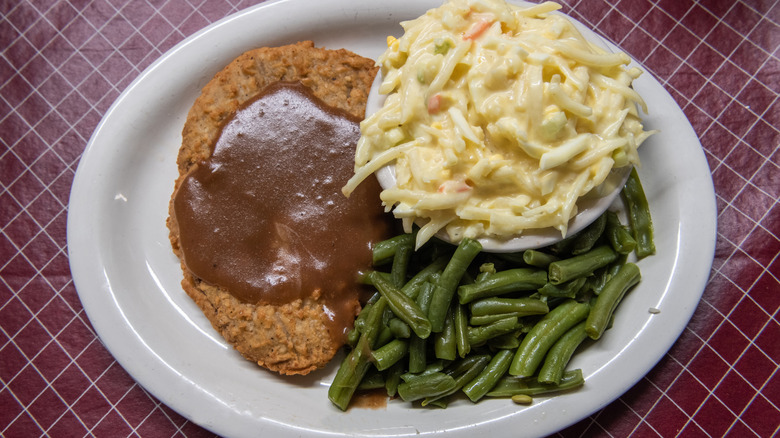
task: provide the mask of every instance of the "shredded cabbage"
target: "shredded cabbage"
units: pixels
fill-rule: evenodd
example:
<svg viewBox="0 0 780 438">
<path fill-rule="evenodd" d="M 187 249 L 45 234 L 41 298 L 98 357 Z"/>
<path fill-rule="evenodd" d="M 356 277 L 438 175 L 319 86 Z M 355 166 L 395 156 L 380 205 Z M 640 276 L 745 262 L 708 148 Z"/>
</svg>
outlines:
<svg viewBox="0 0 780 438">
<path fill-rule="evenodd" d="M 383 73 L 380 93 L 388 95 L 383 108 L 362 122 L 354 176 L 343 189 L 347 197 L 364 178 L 388 163 L 395 163 L 396 186 L 382 191 L 381 200 L 409 229 L 414 220 L 423 227 L 418 234 L 418 247 L 443 228 L 454 243 L 465 237 L 512 237 L 528 229 L 555 227 L 565 236 L 569 220 L 577 214 L 576 200 L 602 184 L 612 168 L 639 164 L 636 148 L 653 132 L 644 130 L 636 106 L 647 112 L 645 103 L 630 85 L 642 72 L 629 66 L 630 58 L 623 53 L 610 53 L 586 40 L 565 16 L 554 12 L 561 7 L 549 1 L 526 9 L 498 0 L 452 0 L 416 19 L 401 23 L 405 33 L 398 39 L 388 36 L 388 49 L 377 59 Z"/>
</svg>

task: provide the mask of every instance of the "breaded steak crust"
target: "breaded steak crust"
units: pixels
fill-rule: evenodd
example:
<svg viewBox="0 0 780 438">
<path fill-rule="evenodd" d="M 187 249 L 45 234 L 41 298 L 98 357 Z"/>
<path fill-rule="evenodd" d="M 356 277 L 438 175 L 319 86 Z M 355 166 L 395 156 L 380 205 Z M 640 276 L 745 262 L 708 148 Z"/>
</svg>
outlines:
<svg viewBox="0 0 780 438">
<path fill-rule="evenodd" d="M 222 126 L 243 104 L 257 95 L 268 85 L 281 81 L 298 81 L 312 90 L 313 94 L 330 106 L 343 110 L 361 119 L 364 115 L 367 96 L 377 70 L 373 61 L 345 50 L 328 50 L 314 47 L 313 41 L 307 41 L 287 46 L 251 50 L 238 57 L 221 71 L 205 86 L 188 114 L 182 134 L 182 143 L 177 160 L 179 175 L 174 187 L 174 196 L 185 177 L 195 164 L 209 157 Z M 207 284 L 191 274 L 182 261 L 183 288 L 200 308 L 216 330 L 245 357 L 261 366 L 283 374 L 306 374 L 328 363 L 342 344 L 334 341 L 325 323 L 327 317 L 315 291 L 309 298 L 282 305 L 256 304 L 241 302 L 223 288 Z M 173 252 L 182 260 L 179 242 L 179 228 L 174 214 L 172 197 L 167 223 Z"/>
</svg>

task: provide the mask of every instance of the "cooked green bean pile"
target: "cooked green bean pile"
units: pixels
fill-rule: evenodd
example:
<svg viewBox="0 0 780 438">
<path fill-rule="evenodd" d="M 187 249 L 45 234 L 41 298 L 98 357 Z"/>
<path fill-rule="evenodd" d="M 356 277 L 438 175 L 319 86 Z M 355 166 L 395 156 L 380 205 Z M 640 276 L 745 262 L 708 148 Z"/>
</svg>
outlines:
<svg viewBox="0 0 780 438">
<path fill-rule="evenodd" d="M 653 232 L 648 204 L 636 172 L 632 172 L 622 194 L 629 220 L 627 225 L 622 224 L 616 212 L 608 211 L 582 231 L 548 247 L 511 254 L 485 253 L 477 241 L 465 238 L 457 247 L 433 239 L 423 247 L 414 252 L 414 234 L 400 235 L 377 244 L 374 249 L 375 270 L 363 275 L 363 281 L 377 289 L 357 318 L 348 338 L 349 352 L 341 364 L 328 392 L 330 400 L 344 411 L 357 390 L 385 388 L 389 397 L 397 396 L 408 402 L 419 401 L 422 406 L 446 407 L 451 399 L 461 393 L 474 403 L 485 397 L 509 397 L 521 404 L 531 403 L 531 396 L 576 388 L 585 382 L 580 369 L 566 370 L 571 357 L 582 343 L 599 339 L 611 323 L 616 308 L 624 296 L 640 279 L 639 267 L 628 259 L 632 255 L 639 259 L 654 253 Z"/>
</svg>

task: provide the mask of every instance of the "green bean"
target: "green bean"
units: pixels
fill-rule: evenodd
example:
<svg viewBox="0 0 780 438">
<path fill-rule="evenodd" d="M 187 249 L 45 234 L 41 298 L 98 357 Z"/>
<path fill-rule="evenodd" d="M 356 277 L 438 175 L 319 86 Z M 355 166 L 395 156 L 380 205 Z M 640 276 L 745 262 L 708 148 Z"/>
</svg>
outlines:
<svg viewBox="0 0 780 438">
<path fill-rule="evenodd" d="M 373 295 L 366 303 L 361 310 L 355 319 L 353 324 L 353 328 L 348 335 L 349 339 L 354 339 L 354 343 L 356 344 L 359 337 L 365 329 L 365 322 L 367 317 L 370 313 L 372 306 L 375 304 L 376 300 Z M 375 296 L 379 296 L 378 292 Z"/>
<path fill-rule="evenodd" d="M 616 272 L 609 268 L 615 266 L 620 266 L 620 264 L 613 263 L 613 264 L 607 267 L 602 268 L 594 272 L 593 276 L 587 278 L 586 286 L 592 293 L 592 298 L 600 294 L 607 282 L 613 277 Z"/>
<path fill-rule="evenodd" d="M 380 372 L 389 368 L 401 359 L 406 356 L 408 349 L 408 342 L 400 339 L 394 339 L 383 346 L 371 352 L 372 359 L 376 367 Z"/>
<path fill-rule="evenodd" d="M 460 360 L 443 371 L 455 379 L 455 386 L 447 392 L 435 397 L 428 397 L 422 401 L 422 406 L 426 406 L 440 400 L 453 394 L 459 390 L 465 385 L 470 382 L 478 376 L 489 362 L 491 358 L 489 355 L 472 355 L 467 358 Z"/>
<path fill-rule="evenodd" d="M 638 266 L 632 263 L 627 263 L 622 266 L 615 276 L 608 281 L 599 295 L 586 321 L 586 331 L 589 337 L 593 339 L 599 339 L 606 329 L 615 310 L 625 294 L 629 289 L 639 282 L 641 276 Z"/>
<path fill-rule="evenodd" d="M 547 269 L 550 263 L 551 263 L 560 259 L 557 256 L 540 251 L 538 250 L 531 249 L 523 251 L 523 261 L 528 265 L 544 269 Z"/>
<path fill-rule="evenodd" d="M 355 348 L 344 358 L 328 391 L 328 397 L 332 403 L 339 407 L 342 411 L 346 410 L 353 395 L 357 389 L 361 381 L 371 366 L 371 362 L 368 359 L 366 350 Z"/>
<path fill-rule="evenodd" d="M 466 238 L 461 241 L 444 270 L 437 284 L 428 314 L 433 332 L 439 332 L 443 329 L 446 315 L 461 278 L 472 261 L 478 255 L 482 248 L 481 244 L 475 240 Z"/>
<path fill-rule="evenodd" d="M 355 327 L 348 332 L 347 337 L 346 345 L 347 345 L 353 348 L 356 346 L 360 336 L 360 332 Z"/>
<path fill-rule="evenodd" d="M 427 315 L 433 295 L 435 287 L 434 283 L 428 282 L 424 282 L 420 287 L 420 291 L 415 300 L 423 314 Z"/>
<path fill-rule="evenodd" d="M 409 338 L 411 334 L 411 330 L 408 324 L 407 324 L 398 318 L 394 317 L 388 322 L 388 326 L 392 333 L 394 337 L 404 339 Z"/>
<path fill-rule="evenodd" d="M 421 338 L 414 334 L 412 334 L 409 340 L 409 363 L 408 368 L 410 372 L 418 373 L 425 369 L 427 353 L 427 344 L 426 340 Z"/>
<path fill-rule="evenodd" d="M 516 312 L 511 313 L 502 313 L 494 314 L 479 316 L 471 316 L 469 319 L 469 324 L 472 326 L 481 326 L 493 323 L 497 321 L 502 319 L 513 318 L 518 318 L 522 315 Z"/>
<path fill-rule="evenodd" d="M 374 304 L 367 315 L 364 328 L 356 347 L 344 358 L 328 391 L 328 396 L 332 403 L 342 410 L 346 410 L 353 395 L 365 375 L 371 366 L 369 359 L 369 352 L 373 347 L 380 330 L 382 315 L 387 305 L 387 301 L 383 298 L 379 298 Z"/>
<path fill-rule="evenodd" d="M 426 368 L 427 346 L 427 341 L 412 333 L 410 337 L 409 354 L 409 364 L 408 368 L 410 373 L 420 373 Z M 417 297 L 416 301 L 420 307 L 421 311 L 427 315 L 434 288 L 434 284 L 425 281 L 420 288 L 420 292 Z"/>
<path fill-rule="evenodd" d="M 463 285 L 467 284 L 471 284 L 483 281 L 493 274 L 489 272 L 481 272 L 475 277 L 477 278 L 470 279 L 473 281 L 464 281 L 466 280 L 466 276 L 470 276 L 468 272 L 464 274 L 464 277 L 460 284 Z"/>
<path fill-rule="evenodd" d="M 423 403 L 425 403 L 425 406 L 432 406 L 437 407 L 442 409 L 446 409 L 448 407 L 449 403 L 449 399 L 445 397 L 439 397 L 437 398 L 432 400 L 426 403 L 425 401 L 426 399 L 423 400 Z"/>
<path fill-rule="evenodd" d="M 549 309 L 547 303 L 539 299 L 526 297 L 524 298 L 487 298 L 472 302 L 469 306 L 472 316 L 482 316 L 501 313 L 515 313 L 519 316 L 523 316 L 548 313 Z"/>
<path fill-rule="evenodd" d="M 414 234 L 401 234 L 379 242 L 375 244 L 372 250 L 372 254 L 373 264 L 376 266 L 389 262 L 395 255 L 399 246 L 407 244 L 411 240 L 413 246 L 415 238 Z"/>
<path fill-rule="evenodd" d="M 547 393 L 572 389 L 580 386 L 584 384 L 584 380 L 581 369 L 575 369 L 564 373 L 559 384 L 557 385 L 544 384 L 539 382 L 536 377 L 524 377 L 506 376 L 502 378 L 486 396 L 491 397 L 511 397 L 517 395 L 525 395 L 534 396 Z"/>
<path fill-rule="evenodd" d="M 577 255 L 585 253 L 591 250 L 603 234 L 606 224 L 606 216 L 602 213 L 594 222 L 590 224 L 578 234 L 572 245 L 571 252 L 572 255 Z"/>
<path fill-rule="evenodd" d="M 422 269 L 401 287 L 402 292 L 406 295 L 415 298 L 419 290 L 417 290 L 422 283 L 430 279 L 447 265 L 449 258 L 445 256 L 440 256 L 432 261 L 431 263 Z M 373 285 L 369 274 L 376 273 L 389 281 L 392 281 L 392 273 L 377 271 L 358 272 L 358 279 L 362 284 Z M 369 302 L 373 300 L 373 298 Z"/>
<path fill-rule="evenodd" d="M 557 285 L 548 282 L 542 288 L 538 289 L 539 294 L 549 297 L 556 297 L 575 298 L 576 294 L 584 287 L 588 277 L 580 277 Z"/>
<path fill-rule="evenodd" d="M 516 331 L 497 336 L 488 340 L 487 343 L 488 346 L 494 349 L 502 349 L 513 350 L 518 348 L 520 344 L 520 339 L 521 329 Z"/>
<path fill-rule="evenodd" d="M 374 348 L 378 348 L 385 345 L 391 341 L 395 338 L 391 330 L 388 326 L 383 324 L 380 329 L 378 335 L 374 344 Z"/>
<path fill-rule="evenodd" d="M 473 368 L 482 364 L 483 368 L 491 360 L 491 356 L 487 354 L 475 354 L 466 358 L 455 361 L 448 365 L 443 371 L 447 374 L 457 378 L 457 377 L 468 374 L 469 372 L 473 372 Z"/>
<path fill-rule="evenodd" d="M 629 230 L 621 224 L 618 216 L 615 212 L 608 210 L 606 213 L 607 220 L 605 232 L 607 239 L 614 250 L 620 254 L 629 254 L 635 250 L 636 246 L 636 241 Z"/>
<path fill-rule="evenodd" d="M 630 224 L 636 244 L 635 250 L 638 258 L 642 258 L 655 253 L 654 233 L 651 215 L 647 199 L 637 172 L 635 168 L 633 168 L 622 191 L 622 196 L 626 205 Z"/>
<path fill-rule="evenodd" d="M 545 250 L 553 254 L 557 255 L 561 255 L 570 253 L 571 248 L 574 242 L 577 237 L 576 233 L 566 237 L 555 243 L 546 247 L 545 246 Z"/>
<path fill-rule="evenodd" d="M 377 289 L 387 301 L 388 305 L 396 316 L 409 325 L 413 332 L 423 339 L 428 337 L 431 332 L 431 324 L 419 307 L 414 301 L 392 285 L 389 281 L 378 275 L 371 273 L 370 278 L 372 282 Z"/>
<path fill-rule="evenodd" d="M 443 329 L 439 332 L 434 334 L 434 353 L 437 358 L 445 360 L 453 360 L 456 358 L 457 350 L 457 345 L 455 331 L 455 323 L 452 309 L 450 309 L 447 314 Z"/>
<path fill-rule="evenodd" d="M 397 288 L 402 288 L 406 282 L 406 276 L 409 264 L 409 262 L 414 251 L 414 239 L 407 239 L 397 247 L 396 252 L 393 258 L 390 275 L 390 282 Z"/>
<path fill-rule="evenodd" d="M 442 372 L 435 372 L 404 381 L 398 385 L 398 394 L 403 400 L 408 402 L 428 398 L 434 398 L 446 393 L 456 386 L 456 382 L 454 378 Z"/>
<path fill-rule="evenodd" d="M 610 278 L 617 274 L 617 273 L 623 265 L 627 263 L 628 259 L 628 254 L 618 254 L 616 260 L 611 264 L 607 266 L 607 270 L 609 274 Z"/>
<path fill-rule="evenodd" d="M 400 377 L 404 370 L 404 366 L 403 362 L 399 361 L 389 368 L 390 369 L 386 372 L 385 385 L 388 397 L 392 397 L 396 396 L 398 384 L 400 383 Z"/>
<path fill-rule="evenodd" d="M 369 270 L 365 271 L 358 271 L 357 274 L 357 280 L 360 284 L 367 285 L 372 285 L 369 279 L 368 278 L 368 274 L 373 271 L 372 270 Z M 389 279 L 389 273 L 382 273 L 385 274 Z"/>
<path fill-rule="evenodd" d="M 365 348 L 371 349 L 376 348 L 377 340 L 379 337 L 382 330 L 382 318 L 385 310 L 388 306 L 388 302 L 384 297 L 380 297 L 373 305 L 366 318 L 361 337 L 358 344 L 365 338 L 366 340 Z"/>
<path fill-rule="evenodd" d="M 516 316 L 508 318 L 502 319 L 489 324 L 473 327 L 469 327 L 467 331 L 468 341 L 471 345 L 480 345 L 484 343 L 488 340 L 498 336 L 513 332 L 523 326 L 522 325 Z"/>
<path fill-rule="evenodd" d="M 370 369 L 366 374 L 358 386 L 358 390 L 364 391 L 365 390 L 371 390 L 385 387 L 386 382 L 382 373 L 374 369 L 373 372 Z"/>
<path fill-rule="evenodd" d="M 511 350 L 499 350 L 493 357 L 489 363 L 476 378 L 465 385 L 462 390 L 472 402 L 477 402 L 493 388 L 499 380 L 508 370 L 512 361 L 513 354 Z"/>
<path fill-rule="evenodd" d="M 579 323 L 565 333 L 549 350 L 538 375 L 538 381 L 542 383 L 559 385 L 566 366 L 577 347 L 588 337 L 585 328 L 585 321 Z"/>
<path fill-rule="evenodd" d="M 411 381 L 426 375 L 435 374 L 433 373 L 442 372 L 445 368 L 446 364 L 449 364 L 449 361 L 436 360 L 426 364 L 425 368 L 421 372 L 417 373 L 408 372 L 401 374 L 401 379 L 405 382 Z"/>
<path fill-rule="evenodd" d="M 456 341 L 457 352 L 459 357 L 464 358 L 470 353 L 471 346 L 468 340 L 467 329 L 468 331 L 468 316 L 464 306 L 456 302 L 453 303 L 454 313 L 455 343 Z"/>
<path fill-rule="evenodd" d="M 551 263 L 548 269 L 548 275 L 550 283 L 557 285 L 577 278 L 589 275 L 594 271 L 611 263 L 617 258 L 617 254 L 612 248 L 607 245 L 602 245 L 587 252 L 570 258 L 564 259 Z"/>
<path fill-rule="evenodd" d="M 618 254 L 617 259 L 609 265 L 603 268 L 601 268 L 595 271 L 593 277 L 589 277 L 592 281 L 591 286 L 592 290 L 595 295 L 599 295 L 608 281 L 612 278 L 627 261 L 628 254 Z"/>
<path fill-rule="evenodd" d="M 530 376 L 534 374 L 553 343 L 572 327 L 587 317 L 590 306 L 586 303 L 579 303 L 573 300 L 568 300 L 552 310 L 539 321 L 524 338 L 514 357 L 510 370 L 510 374 L 523 377 Z"/>
<path fill-rule="evenodd" d="M 412 277 L 401 289 L 403 293 L 413 299 L 417 297 L 420 288 L 422 284 L 429 280 L 437 273 L 445 267 L 448 261 L 447 257 L 443 256 L 436 259 Z"/>
<path fill-rule="evenodd" d="M 534 290 L 543 286 L 547 281 L 547 273 L 543 270 L 527 268 L 515 268 L 501 271 L 491 275 L 484 281 L 472 284 L 460 286 L 458 289 L 458 299 L 461 304 L 466 304 L 477 299 L 506 294 L 512 292 Z"/>
<path fill-rule="evenodd" d="M 361 310 L 354 322 L 354 329 L 361 333 L 364 331 L 365 323 L 367 317 L 370 313 L 370 310 L 374 304 L 369 301 Z"/>
</svg>

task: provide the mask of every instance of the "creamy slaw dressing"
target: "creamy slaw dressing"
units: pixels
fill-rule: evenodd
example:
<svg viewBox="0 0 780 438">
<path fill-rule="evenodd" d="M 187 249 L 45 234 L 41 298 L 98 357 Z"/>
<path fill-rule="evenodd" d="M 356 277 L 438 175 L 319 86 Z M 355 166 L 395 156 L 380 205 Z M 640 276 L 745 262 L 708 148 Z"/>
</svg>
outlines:
<svg viewBox="0 0 780 438">
<path fill-rule="evenodd" d="M 387 210 L 403 220 L 407 232 L 415 220 L 419 222 L 418 247 L 443 228 L 453 243 L 467 237 L 512 237 L 528 229 L 555 227 L 565 236 L 569 220 L 577 214 L 576 200 L 598 190 L 613 168 L 639 164 L 637 147 L 652 133 L 644 130 L 636 106 L 647 111 L 644 101 L 630 86 L 642 72 L 628 66 L 630 58 L 623 53 L 610 53 L 587 41 L 564 15 L 553 13 L 560 5 L 548 2 L 527 8 L 512 5 L 500 0 L 452 0 L 416 19 L 401 23 L 405 33 L 398 39 L 388 36 L 388 48 L 378 60 L 383 76 L 379 92 L 388 95 L 383 107 L 363 121 L 355 158 L 355 174 L 342 191 L 348 196 L 362 180 L 385 165 L 395 164 L 396 186 L 383 190 L 380 196 Z"/>
</svg>

